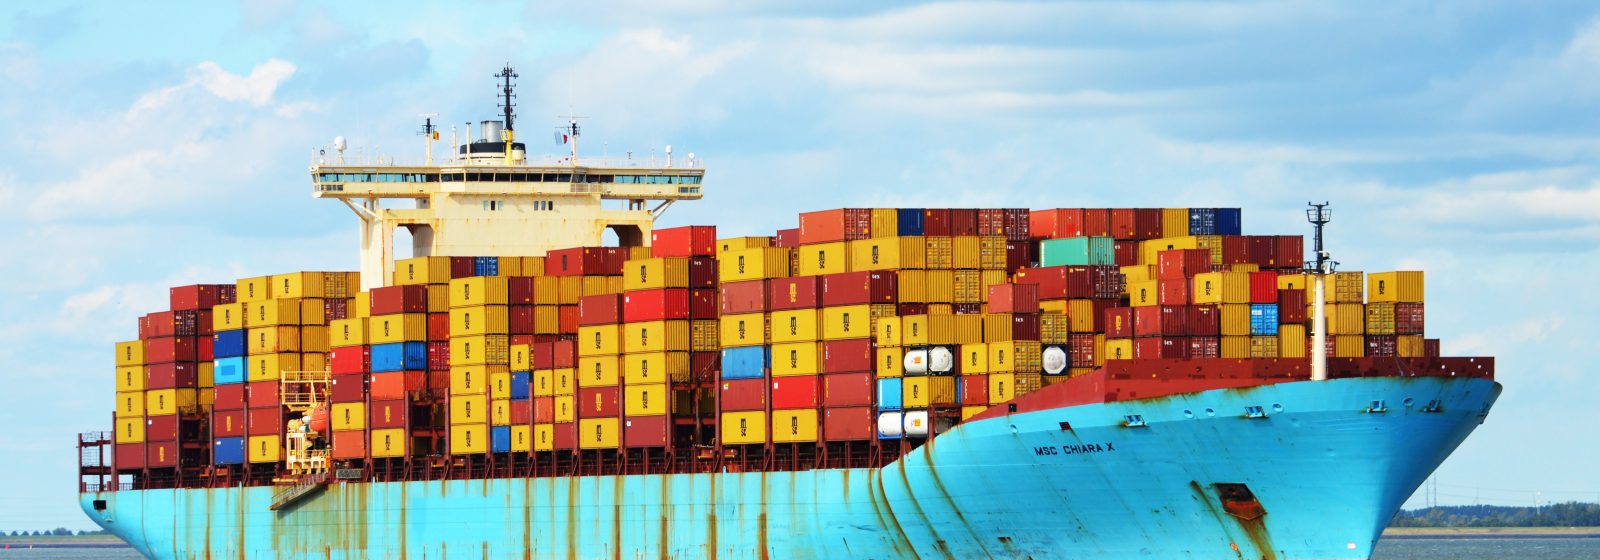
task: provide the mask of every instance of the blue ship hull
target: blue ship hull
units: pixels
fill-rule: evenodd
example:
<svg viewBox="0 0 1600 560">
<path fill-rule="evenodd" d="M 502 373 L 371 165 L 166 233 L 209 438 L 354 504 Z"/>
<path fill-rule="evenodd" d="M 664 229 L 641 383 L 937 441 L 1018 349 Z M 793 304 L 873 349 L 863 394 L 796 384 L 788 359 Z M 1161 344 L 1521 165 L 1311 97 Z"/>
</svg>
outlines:
<svg viewBox="0 0 1600 560">
<path fill-rule="evenodd" d="M 270 511 L 274 488 L 184 489 L 85 493 L 80 500 L 89 517 L 151 558 L 472 558 L 1100 558 L 1368 558 L 1378 536 L 1402 503 L 1484 418 L 1502 388 L 1492 380 L 1463 377 L 1367 377 L 1204 391 L 1150 399 L 1074 406 L 991 417 L 964 423 L 885 468 L 764 473 L 652 475 L 342 484 L 282 511 Z M 1241 508 L 1235 493 L 1226 504 L 1217 484 L 1243 484 L 1256 500 Z"/>
</svg>

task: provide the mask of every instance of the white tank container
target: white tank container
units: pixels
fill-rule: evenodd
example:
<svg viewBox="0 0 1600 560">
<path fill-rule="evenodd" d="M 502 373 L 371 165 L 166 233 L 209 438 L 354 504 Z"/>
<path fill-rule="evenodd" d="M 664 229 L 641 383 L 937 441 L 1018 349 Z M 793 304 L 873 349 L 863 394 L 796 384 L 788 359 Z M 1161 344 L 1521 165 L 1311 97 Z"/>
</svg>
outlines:
<svg viewBox="0 0 1600 560">
<path fill-rule="evenodd" d="M 878 432 L 880 438 L 893 439 L 904 437 L 903 416 L 902 412 L 884 412 L 879 414 L 878 421 Z"/>
<path fill-rule="evenodd" d="M 926 375 L 928 372 L 928 351 L 923 349 L 909 350 L 905 353 L 903 361 L 903 367 L 905 375 Z"/>
<path fill-rule="evenodd" d="M 935 373 L 948 373 L 953 371 L 955 362 L 954 354 L 948 347 L 937 346 L 928 349 L 928 371 Z"/>
<path fill-rule="evenodd" d="M 1065 373 L 1068 368 L 1068 356 L 1064 348 L 1057 346 L 1046 346 L 1041 353 L 1041 362 L 1044 373 L 1048 375 L 1059 375 Z"/>
</svg>

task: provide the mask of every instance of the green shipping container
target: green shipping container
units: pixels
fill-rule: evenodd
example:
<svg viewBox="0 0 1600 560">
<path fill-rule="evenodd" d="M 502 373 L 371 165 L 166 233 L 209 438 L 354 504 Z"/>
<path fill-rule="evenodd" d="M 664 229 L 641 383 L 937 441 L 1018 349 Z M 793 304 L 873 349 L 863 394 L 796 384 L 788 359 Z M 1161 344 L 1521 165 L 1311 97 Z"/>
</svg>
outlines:
<svg viewBox="0 0 1600 560">
<path fill-rule="evenodd" d="M 1075 237 L 1071 238 L 1050 239 L 1042 241 L 1040 247 L 1040 266 L 1066 266 L 1115 265 L 1113 242 L 1112 237 Z"/>
</svg>

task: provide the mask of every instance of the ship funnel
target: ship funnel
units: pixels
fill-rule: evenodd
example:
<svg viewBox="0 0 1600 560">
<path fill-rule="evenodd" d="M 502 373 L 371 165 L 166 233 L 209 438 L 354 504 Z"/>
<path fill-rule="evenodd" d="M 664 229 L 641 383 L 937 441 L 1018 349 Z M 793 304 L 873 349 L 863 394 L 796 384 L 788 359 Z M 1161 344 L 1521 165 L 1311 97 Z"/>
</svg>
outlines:
<svg viewBox="0 0 1600 560">
<path fill-rule="evenodd" d="M 481 135 L 480 142 L 499 142 L 503 141 L 502 135 L 503 127 L 503 121 L 497 120 L 485 120 L 480 122 Z"/>
</svg>

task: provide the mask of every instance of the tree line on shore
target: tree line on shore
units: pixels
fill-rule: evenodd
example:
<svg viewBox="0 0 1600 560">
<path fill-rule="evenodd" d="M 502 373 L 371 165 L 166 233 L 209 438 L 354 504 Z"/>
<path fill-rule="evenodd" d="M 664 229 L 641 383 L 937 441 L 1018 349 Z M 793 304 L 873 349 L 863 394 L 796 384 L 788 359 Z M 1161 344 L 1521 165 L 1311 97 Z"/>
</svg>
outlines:
<svg viewBox="0 0 1600 560">
<path fill-rule="evenodd" d="M 0 537 L 31 537 L 54 536 L 80 536 L 99 535 L 106 534 L 104 530 L 85 530 L 73 531 L 69 529 L 60 527 L 50 530 L 37 530 L 33 531 L 15 530 L 8 532 L 0 530 Z"/>
<path fill-rule="evenodd" d="M 1476 505 L 1468 506 L 1440 506 L 1401 511 L 1391 522 L 1391 527 L 1600 527 L 1600 503 L 1566 502 L 1533 507 Z"/>
</svg>

